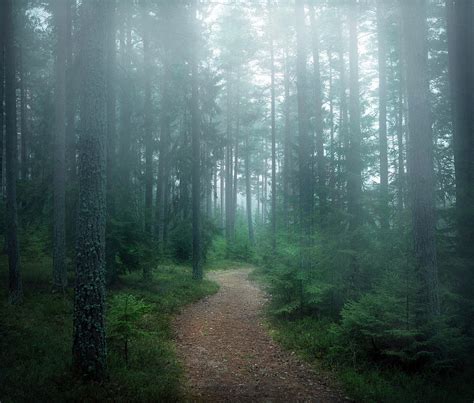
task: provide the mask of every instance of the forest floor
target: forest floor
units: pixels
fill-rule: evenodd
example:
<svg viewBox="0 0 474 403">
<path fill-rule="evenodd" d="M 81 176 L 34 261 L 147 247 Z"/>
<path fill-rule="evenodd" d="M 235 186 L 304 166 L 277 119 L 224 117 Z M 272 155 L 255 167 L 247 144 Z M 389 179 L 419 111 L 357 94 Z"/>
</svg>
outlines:
<svg viewBox="0 0 474 403">
<path fill-rule="evenodd" d="M 176 319 L 174 325 L 178 356 L 183 361 L 187 381 L 185 393 L 191 401 L 251 401 L 284 402 L 294 401 L 341 402 L 347 400 L 341 392 L 329 386 L 330 380 L 323 374 L 318 374 L 312 367 L 298 359 L 294 353 L 285 350 L 272 340 L 264 324 L 263 309 L 267 301 L 267 296 L 259 286 L 249 280 L 248 276 L 251 270 L 242 268 L 208 273 L 208 278 L 220 284 L 220 290 L 215 294 L 185 308 Z"/>
</svg>

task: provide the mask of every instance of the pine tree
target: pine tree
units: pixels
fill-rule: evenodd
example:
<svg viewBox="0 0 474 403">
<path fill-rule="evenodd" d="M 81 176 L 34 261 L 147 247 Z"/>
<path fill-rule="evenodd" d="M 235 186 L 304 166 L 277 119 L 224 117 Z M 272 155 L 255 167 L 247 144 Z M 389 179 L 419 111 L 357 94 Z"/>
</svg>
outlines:
<svg viewBox="0 0 474 403">
<path fill-rule="evenodd" d="M 74 305 L 73 348 L 73 364 L 77 371 L 87 377 L 101 381 L 106 375 L 105 298 L 105 237 L 106 203 L 106 65 L 105 57 L 106 51 L 106 20 L 107 2 L 100 0 L 83 0 L 81 12 L 82 46 L 80 50 L 81 76 L 81 131 L 79 143 L 79 205 L 77 229 L 76 264 L 76 277 Z"/>
</svg>

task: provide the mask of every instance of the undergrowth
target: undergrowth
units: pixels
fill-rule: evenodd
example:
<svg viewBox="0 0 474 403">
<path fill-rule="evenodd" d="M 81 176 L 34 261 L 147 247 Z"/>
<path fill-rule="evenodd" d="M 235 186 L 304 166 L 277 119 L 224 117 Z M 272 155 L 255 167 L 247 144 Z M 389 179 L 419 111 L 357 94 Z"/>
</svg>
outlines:
<svg viewBox="0 0 474 403">
<path fill-rule="evenodd" d="M 182 370 L 176 358 L 172 340 L 171 317 L 180 307 L 217 291 L 217 284 L 208 281 L 196 282 L 192 280 L 190 268 L 181 266 L 160 266 L 154 270 L 152 282 L 144 285 L 140 271 L 119 277 L 118 284 L 108 291 L 107 299 L 109 315 L 107 328 L 109 377 L 106 382 L 99 384 L 83 382 L 72 375 L 71 363 L 73 292 L 69 288 L 64 295 L 51 293 L 50 277 L 51 261 L 47 256 L 39 256 L 34 259 L 24 259 L 22 263 L 25 295 L 24 302 L 20 307 L 7 305 L 7 264 L 4 256 L 0 262 L 2 286 L 0 292 L 0 398 L 1 402 L 28 401 L 175 401 L 180 398 L 180 383 L 182 379 Z M 123 351 L 126 339 L 128 349 L 126 358 Z"/>
</svg>

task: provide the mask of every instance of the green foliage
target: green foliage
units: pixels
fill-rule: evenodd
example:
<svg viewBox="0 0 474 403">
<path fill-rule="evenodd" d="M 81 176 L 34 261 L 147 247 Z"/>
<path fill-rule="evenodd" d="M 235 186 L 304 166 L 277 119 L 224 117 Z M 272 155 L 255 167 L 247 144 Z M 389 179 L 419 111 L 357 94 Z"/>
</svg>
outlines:
<svg viewBox="0 0 474 403">
<path fill-rule="evenodd" d="M 109 318 L 107 332 L 109 343 L 108 365 L 109 379 L 101 384 L 83 382 L 74 377 L 71 370 L 71 361 L 73 293 L 69 288 L 65 294 L 51 294 L 50 285 L 51 261 L 50 257 L 37 261 L 24 258 L 22 262 L 25 293 L 24 305 L 14 307 L 8 304 L 5 287 L 0 290 L 0 349 L 2 353 L 0 361 L 0 394 L 3 401 L 135 401 L 176 401 L 181 399 L 182 370 L 176 358 L 172 340 L 171 315 L 184 305 L 195 301 L 218 290 L 216 284 L 205 280 L 201 282 L 193 281 L 190 267 L 169 266 L 156 268 L 152 283 L 144 286 L 140 272 L 134 272 L 121 276 L 115 287 L 108 291 Z M 129 350 L 129 366 L 124 365 L 122 342 L 125 336 L 130 338 L 133 347 Z M 6 257 L 0 259 L 0 280 L 6 283 L 7 267 Z"/>
<path fill-rule="evenodd" d="M 178 262 L 184 263 L 192 261 L 192 224 L 190 220 L 180 222 L 170 231 L 170 239 L 169 250 L 172 257 Z M 202 216 L 201 241 L 201 252 L 204 259 L 205 259 L 215 237 L 218 233 L 218 229 L 212 221 Z"/>
<path fill-rule="evenodd" d="M 107 260 L 108 266 L 112 266 L 117 274 L 123 274 L 127 272 L 140 270 L 146 265 L 151 266 L 156 263 L 157 257 L 154 251 L 153 244 L 150 236 L 143 231 L 135 222 L 127 222 L 115 220 L 109 220 L 107 227 L 107 252 L 113 255 L 109 255 Z"/>
<path fill-rule="evenodd" d="M 107 315 L 109 339 L 113 344 L 117 344 L 122 347 L 125 362 L 128 368 L 130 342 L 134 340 L 145 333 L 138 328 L 139 321 L 143 319 L 143 316 L 151 310 L 151 306 L 147 304 L 141 299 L 136 298 L 135 295 L 122 293 L 113 296 L 111 300 Z"/>
</svg>

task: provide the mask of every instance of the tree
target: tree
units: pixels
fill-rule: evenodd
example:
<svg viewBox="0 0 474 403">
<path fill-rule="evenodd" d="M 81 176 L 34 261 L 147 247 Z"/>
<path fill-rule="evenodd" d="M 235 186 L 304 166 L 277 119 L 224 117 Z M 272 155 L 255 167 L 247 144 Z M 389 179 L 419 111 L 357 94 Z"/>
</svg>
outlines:
<svg viewBox="0 0 474 403">
<path fill-rule="evenodd" d="M 385 14 L 386 12 L 383 0 L 378 0 L 377 5 L 377 24 L 378 46 L 378 62 L 379 84 L 379 143 L 380 165 L 380 216 L 381 226 L 384 230 L 389 228 L 388 191 L 388 165 L 387 142 L 387 86 L 386 37 L 384 28 L 386 24 Z"/>
<path fill-rule="evenodd" d="M 350 69 L 349 86 L 350 90 L 349 99 L 349 131 L 350 135 L 347 153 L 347 194 L 348 210 L 350 217 L 350 226 L 353 230 L 358 228 L 361 224 L 362 208 L 361 204 L 362 178 L 361 174 L 362 170 L 361 153 L 360 149 L 361 145 L 360 100 L 359 75 L 358 27 L 359 3 L 353 0 L 348 7 L 349 33 L 349 55 Z"/>
<path fill-rule="evenodd" d="M 326 219 L 327 211 L 326 167 L 326 159 L 324 153 L 324 144 L 322 96 L 321 82 L 320 61 L 319 48 L 320 50 L 320 39 L 318 27 L 316 21 L 314 7 L 310 7 L 310 17 L 312 33 L 313 76 L 314 76 L 315 107 L 314 111 L 315 123 L 316 166 L 317 174 L 317 192 L 319 200 L 319 221 L 322 226 Z"/>
<path fill-rule="evenodd" d="M 200 217 L 201 213 L 200 205 L 201 197 L 201 166 L 200 133 L 201 129 L 200 124 L 198 82 L 198 48 L 199 40 L 198 35 L 197 4 L 197 0 L 193 0 L 191 12 L 192 40 L 192 46 L 190 52 L 191 76 L 192 93 L 191 96 L 191 115 L 192 149 L 192 213 L 193 263 L 193 278 L 198 280 L 202 279 L 201 246 L 201 221 Z"/>
<path fill-rule="evenodd" d="M 307 243 L 311 233 L 312 225 L 313 191 L 311 173 L 311 158 L 312 150 L 311 143 L 308 132 L 309 128 L 309 122 L 307 106 L 307 77 L 306 64 L 307 60 L 306 45 L 306 33 L 304 7 L 304 0 L 296 0 L 296 4 L 295 8 L 296 14 L 297 57 L 296 73 L 297 89 L 298 123 L 298 147 L 299 181 L 300 223 L 304 243 Z"/>
<path fill-rule="evenodd" d="M 428 318 L 436 317 L 440 312 L 438 281 L 437 255 L 435 233 L 434 175 L 433 170 L 433 143 L 429 97 L 429 90 L 427 56 L 426 0 L 402 0 L 401 4 L 403 20 L 406 61 L 409 143 L 408 142 L 409 193 L 412 215 L 412 221 L 417 274 L 420 285 L 420 300 Z"/>
<path fill-rule="evenodd" d="M 105 232 L 106 210 L 106 65 L 105 61 L 106 47 L 106 19 L 107 3 L 102 0 L 83 0 L 81 13 L 82 45 L 80 51 L 81 75 L 81 131 L 79 143 L 79 205 L 77 229 L 76 264 L 76 279 L 74 303 L 73 348 L 73 364 L 77 371 L 87 377 L 97 380 L 105 379 L 106 371 L 105 304 Z"/>
<path fill-rule="evenodd" d="M 5 33 L 5 111 L 6 135 L 6 226 L 7 248 L 9 267 L 9 303 L 14 304 L 22 303 L 23 293 L 20 269 L 20 262 L 18 233 L 17 194 L 16 184 L 18 172 L 17 165 L 17 156 L 18 152 L 17 139 L 16 76 L 16 66 L 15 35 L 13 5 L 12 0 L 6 0 L 2 2 L 3 11 L 2 14 Z"/>
<path fill-rule="evenodd" d="M 448 10 L 448 26 L 450 62 L 449 66 L 454 128 L 453 138 L 456 176 L 456 206 L 459 250 L 463 257 L 474 258 L 473 248 L 474 240 L 474 135 L 474 116 L 472 112 L 472 107 L 474 103 L 474 78 L 472 70 L 474 59 L 474 30 L 471 22 L 474 17 L 474 4 L 470 1 L 459 1 L 449 0 L 447 4 Z"/>
<path fill-rule="evenodd" d="M 270 39 L 270 48 L 271 92 L 271 159 L 272 163 L 271 168 L 271 204 L 272 214 L 271 218 L 272 232 L 272 247 L 275 253 L 276 249 L 276 230 L 277 232 L 276 223 L 277 220 L 276 215 L 276 128 L 275 95 L 275 73 L 274 50 L 274 42 L 273 11 L 271 1 L 269 1 L 269 14 L 270 23 L 269 21 Z"/>
<path fill-rule="evenodd" d="M 53 276 L 53 287 L 64 290 L 67 284 L 66 251 L 66 233 L 65 229 L 66 211 L 66 191 L 65 184 L 66 166 L 65 162 L 66 142 L 66 73 L 67 51 L 66 46 L 67 42 L 67 2 L 56 0 L 54 6 L 57 31 L 56 58 L 56 80 L 55 103 L 55 129 L 54 152 L 54 217 Z"/>
</svg>

